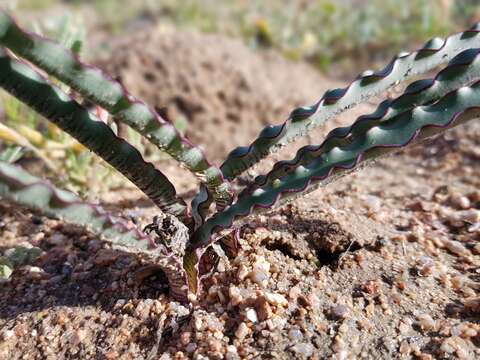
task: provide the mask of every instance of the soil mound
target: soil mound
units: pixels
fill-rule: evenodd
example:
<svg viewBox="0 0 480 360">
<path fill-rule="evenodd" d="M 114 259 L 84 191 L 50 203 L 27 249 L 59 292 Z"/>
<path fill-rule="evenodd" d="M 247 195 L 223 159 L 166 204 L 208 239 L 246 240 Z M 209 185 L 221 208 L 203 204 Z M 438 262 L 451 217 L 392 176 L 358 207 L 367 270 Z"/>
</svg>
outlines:
<svg viewBox="0 0 480 360">
<path fill-rule="evenodd" d="M 169 33 L 149 30 L 118 41 L 114 46 L 108 61 L 100 61 L 99 65 L 110 74 L 117 76 L 132 94 L 139 97 L 156 108 L 172 122 L 182 118 L 188 121 L 187 134 L 192 140 L 204 146 L 208 155 L 217 160 L 224 157 L 230 150 L 239 145 L 247 145 L 258 133 L 263 126 L 285 120 L 291 110 L 298 106 L 309 104 L 316 100 L 328 86 L 325 79 L 313 68 L 305 64 L 291 62 L 271 51 L 253 52 L 241 41 L 217 35 L 182 32 Z"/>
</svg>

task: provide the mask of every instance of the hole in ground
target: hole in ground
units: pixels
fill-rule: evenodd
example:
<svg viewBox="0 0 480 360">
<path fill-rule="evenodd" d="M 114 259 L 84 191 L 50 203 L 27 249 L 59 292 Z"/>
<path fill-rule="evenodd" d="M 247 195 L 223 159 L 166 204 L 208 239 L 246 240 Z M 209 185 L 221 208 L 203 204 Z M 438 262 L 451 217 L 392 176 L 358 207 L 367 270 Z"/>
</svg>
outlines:
<svg viewBox="0 0 480 360">
<path fill-rule="evenodd" d="M 320 249 L 316 251 L 316 256 L 321 266 L 337 267 L 340 259 L 345 253 L 352 253 L 363 248 L 355 241 L 348 247 L 345 250 L 332 252 L 326 249 Z"/>
<path fill-rule="evenodd" d="M 300 260 L 304 259 L 300 256 L 295 254 L 295 251 L 291 245 L 277 240 L 278 241 L 270 242 L 264 242 L 264 244 L 263 244 L 267 250 L 272 251 L 278 250 L 279 251 L 284 255 L 291 258 L 295 260 Z"/>
</svg>

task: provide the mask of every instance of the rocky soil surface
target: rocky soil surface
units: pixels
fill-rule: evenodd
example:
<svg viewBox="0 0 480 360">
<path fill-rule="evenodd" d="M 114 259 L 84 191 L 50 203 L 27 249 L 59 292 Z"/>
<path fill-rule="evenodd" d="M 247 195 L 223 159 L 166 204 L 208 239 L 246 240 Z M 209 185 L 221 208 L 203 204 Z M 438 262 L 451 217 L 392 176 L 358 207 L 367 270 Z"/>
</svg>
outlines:
<svg viewBox="0 0 480 360">
<path fill-rule="evenodd" d="M 17 270 L 8 282 L 0 284 L 0 359 L 324 359 L 426 359 L 443 358 L 474 359 L 480 357 L 480 270 L 480 123 L 476 122 L 451 131 L 427 144 L 381 160 L 373 167 L 357 172 L 269 214 L 255 215 L 241 231 L 240 252 L 235 259 L 222 259 L 216 272 L 204 282 L 205 291 L 191 310 L 169 299 L 168 289 L 161 273 L 138 282 L 138 271 L 148 260 L 113 250 L 85 230 L 2 202 L 0 209 L 0 247 L 4 250 L 16 245 L 37 246 L 43 250 L 38 260 Z M 218 158 L 235 145 L 246 145 L 266 122 L 279 122 L 293 106 L 308 103 L 337 82 L 325 79 L 303 64 L 291 64 L 273 54 L 255 55 L 235 40 L 190 34 L 150 35 L 149 41 L 135 38 L 136 48 L 119 46 L 111 67 L 133 93 L 166 110 L 169 117 L 186 116 L 190 122 L 188 129 L 191 137 L 207 145 L 211 154 Z M 151 222 L 155 209 L 138 200 L 138 193 L 127 190 L 104 195 L 113 211 L 125 213 L 141 225 Z M 374 109 L 368 104 L 347 113 L 310 137 L 316 143 L 330 127 L 351 122 L 358 114 Z M 171 166 L 170 173 L 180 181 L 183 174 Z"/>
</svg>

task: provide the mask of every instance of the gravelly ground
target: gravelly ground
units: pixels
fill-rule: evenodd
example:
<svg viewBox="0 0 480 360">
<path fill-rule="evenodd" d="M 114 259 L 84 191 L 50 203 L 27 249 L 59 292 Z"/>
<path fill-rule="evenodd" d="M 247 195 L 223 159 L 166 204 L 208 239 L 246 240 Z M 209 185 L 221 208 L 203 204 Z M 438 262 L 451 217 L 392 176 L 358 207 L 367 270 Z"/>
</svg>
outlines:
<svg viewBox="0 0 480 360">
<path fill-rule="evenodd" d="M 162 274 L 138 284 L 132 274 L 149 260 L 112 250 L 86 231 L 7 204 L 1 204 L 0 245 L 3 249 L 16 245 L 34 244 L 44 251 L 34 264 L 20 268 L 7 283 L 0 284 L 0 359 L 180 359 L 185 358 L 236 359 L 303 358 L 316 359 L 455 358 L 472 359 L 480 357 L 479 295 L 480 225 L 480 126 L 477 122 L 457 129 L 431 142 L 429 147 L 420 146 L 380 161 L 376 165 L 332 184 L 270 214 L 254 216 L 241 232 L 241 251 L 235 259 L 222 261 L 217 272 L 204 283 L 205 292 L 192 311 L 169 299 Z M 126 190 L 104 196 L 113 210 L 122 210 L 114 203 L 124 199 L 134 205 L 137 194 Z M 154 208 L 132 206 L 128 213 L 144 225 L 152 219 Z M 350 121 L 349 117 L 341 117 L 334 125 Z M 181 176 L 171 168 L 172 176 Z M 325 87 L 333 82 L 324 79 Z"/>
</svg>

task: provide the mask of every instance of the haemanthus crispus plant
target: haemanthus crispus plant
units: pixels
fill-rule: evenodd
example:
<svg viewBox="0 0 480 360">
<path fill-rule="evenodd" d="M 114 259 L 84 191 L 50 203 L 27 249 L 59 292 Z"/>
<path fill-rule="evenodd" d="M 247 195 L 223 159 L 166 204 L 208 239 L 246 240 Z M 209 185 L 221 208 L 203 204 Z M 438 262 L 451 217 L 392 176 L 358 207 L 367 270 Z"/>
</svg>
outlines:
<svg viewBox="0 0 480 360">
<path fill-rule="evenodd" d="M 327 91 L 315 104 L 293 110 L 283 123 L 265 128 L 250 145 L 233 150 L 220 167 L 207 160 L 202 151 L 177 131 L 173 125 L 124 89 L 122 85 L 92 66 L 85 65 L 73 53 L 54 42 L 23 30 L 4 12 L 0 10 L 0 86 L 75 138 L 121 173 L 148 196 L 162 213 L 177 219 L 177 235 L 167 242 L 128 225 L 126 221 L 108 214 L 97 205 L 86 204 L 76 195 L 60 190 L 11 164 L 0 163 L 0 197 L 40 210 L 46 214 L 88 227 L 114 246 L 127 251 L 145 254 L 168 276 L 172 297 L 187 303 L 190 294 L 199 293 L 199 279 L 212 268 L 219 240 L 226 251 L 234 252 L 236 238 L 229 235 L 252 213 L 271 208 L 328 183 L 381 156 L 433 136 L 461 123 L 478 118 L 480 109 L 480 24 L 445 39 L 434 38 L 417 51 L 399 54 L 381 71 L 366 71 L 344 88 Z M 409 78 L 439 67 L 444 66 L 434 77 L 412 82 L 398 98 L 384 100 L 372 114 L 361 116 L 352 125 L 332 130 L 320 144 L 313 144 L 300 148 L 291 159 L 277 162 L 269 171 L 245 184 L 238 182 L 238 176 L 278 149 L 306 134 L 312 129 L 354 106 Z M 126 124 L 198 177 L 201 185 L 198 193 L 189 204 L 177 194 L 174 184 L 154 165 L 145 161 L 138 149 L 114 133 L 110 126 L 99 120 L 78 101 L 79 97 L 104 109 L 118 122 Z M 68 94 L 50 82 L 44 73 L 67 85 L 75 95 Z M 157 223 L 145 229 L 150 233 L 159 228 Z"/>
</svg>

